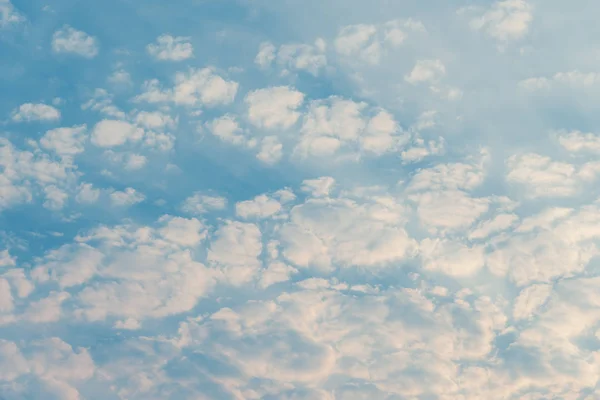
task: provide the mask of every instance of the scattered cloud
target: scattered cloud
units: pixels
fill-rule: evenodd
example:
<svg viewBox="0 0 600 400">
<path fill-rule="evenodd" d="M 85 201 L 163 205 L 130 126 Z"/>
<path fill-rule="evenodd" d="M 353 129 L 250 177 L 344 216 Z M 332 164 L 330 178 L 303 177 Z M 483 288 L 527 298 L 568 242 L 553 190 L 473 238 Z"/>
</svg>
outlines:
<svg viewBox="0 0 600 400">
<path fill-rule="evenodd" d="M 13 111 L 12 116 L 13 121 L 18 122 L 42 121 L 46 122 L 57 121 L 60 119 L 61 115 L 60 111 L 54 107 L 44 104 L 25 103 L 23 104 Z"/>
<path fill-rule="evenodd" d="M 85 58 L 91 59 L 97 56 L 99 51 L 98 41 L 95 37 L 91 36 L 84 32 L 76 29 L 68 25 L 65 25 L 54 33 L 52 37 L 52 48 L 55 53 L 69 53 L 78 55 Z"/>
<path fill-rule="evenodd" d="M 148 53 L 157 60 L 166 61 L 182 61 L 193 57 L 193 47 L 189 37 L 175 37 L 165 34 L 158 37 L 155 43 L 148 44 L 146 47 Z"/>
</svg>

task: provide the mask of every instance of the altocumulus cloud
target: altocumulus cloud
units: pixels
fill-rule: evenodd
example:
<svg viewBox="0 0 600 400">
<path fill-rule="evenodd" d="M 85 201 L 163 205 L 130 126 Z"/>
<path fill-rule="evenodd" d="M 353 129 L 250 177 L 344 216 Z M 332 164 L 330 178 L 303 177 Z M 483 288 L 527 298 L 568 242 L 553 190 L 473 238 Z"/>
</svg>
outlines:
<svg viewBox="0 0 600 400">
<path fill-rule="evenodd" d="M 600 5 L 590 2 L 502 0 L 471 6 L 321 1 L 229 2 L 226 9 L 213 3 L 185 0 L 176 7 L 166 2 L 92 3 L 67 9 L 57 4 L 0 0 L 2 74 L 0 146 L 0 399 L 183 399 L 437 400 L 600 399 L 600 161 L 600 118 L 595 109 L 600 71 L 594 62 L 596 18 Z"/>
</svg>

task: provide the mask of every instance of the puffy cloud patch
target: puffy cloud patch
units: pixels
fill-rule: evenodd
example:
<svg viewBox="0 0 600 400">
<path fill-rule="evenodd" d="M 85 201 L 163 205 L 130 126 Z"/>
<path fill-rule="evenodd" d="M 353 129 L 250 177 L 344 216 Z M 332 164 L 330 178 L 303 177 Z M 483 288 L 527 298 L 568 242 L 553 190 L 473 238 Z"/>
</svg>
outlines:
<svg viewBox="0 0 600 400">
<path fill-rule="evenodd" d="M 85 148 L 85 142 L 87 139 L 87 127 L 84 125 L 67 128 L 59 128 L 48 131 L 46 133 L 40 140 L 40 145 L 44 148 L 52 151 L 61 156 L 73 156 L 83 152 Z"/>
<path fill-rule="evenodd" d="M 109 194 L 111 202 L 114 206 L 121 207 L 125 207 L 134 205 L 142 202 L 145 200 L 145 196 L 141 193 L 130 187 L 129 187 L 122 191 L 114 191 Z"/>
<path fill-rule="evenodd" d="M 46 122 L 59 120 L 61 116 L 60 111 L 54 107 L 46 104 L 25 103 L 21 105 L 13 111 L 12 116 L 13 121 L 19 122 L 26 121 L 42 121 Z"/>
<path fill-rule="evenodd" d="M 423 24 L 418 21 L 410 20 L 403 21 L 399 20 L 392 20 L 378 25 L 360 24 L 346 26 L 340 29 L 334 43 L 335 48 L 338 54 L 347 57 L 355 57 L 369 64 L 375 65 L 380 63 L 383 54 L 387 51 L 403 44 L 409 32 L 426 32 Z"/>
<path fill-rule="evenodd" d="M 251 92 L 246 96 L 245 101 L 248 107 L 248 119 L 254 125 L 260 128 L 273 129 L 277 128 L 286 129 L 294 125 L 300 116 L 300 113 L 296 110 L 302 105 L 304 98 L 304 94 L 292 88 L 284 86 L 265 88 Z"/>
<path fill-rule="evenodd" d="M 392 115 L 384 110 L 369 110 L 367 104 L 363 102 L 359 103 L 334 96 L 324 100 L 315 100 L 310 103 L 308 111 L 304 117 L 301 129 L 302 136 L 295 149 L 296 153 L 304 157 L 311 156 L 330 156 L 345 148 L 352 152 L 363 151 L 377 155 L 394 150 L 406 142 L 406 137 Z"/>
<path fill-rule="evenodd" d="M 278 50 L 271 42 L 262 42 L 254 62 L 262 68 L 267 68 L 274 62 L 285 71 L 297 71 L 304 70 L 316 77 L 327 65 L 326 46 L 325 40 L 318 38 L 313 45 L 309 44 L 287 44 L 281 45 Z"/>
<path fill-rule="evenodd" d="M 109 120 L 105 119 L 97 123 L 93 129 L 91 136 L 91 142 L 98 147 L 113 147 L 122 145 L 129 141 L 133 142 L 141 140 L 144 135 L 144 130 L 124 121 L 114 120 Z"/>
<path fill-rule="evenodd" d="M 10 0 L 0 0 L 0 28 L 6 28 L 12 25 L 17 24 L 24 21 L 25 17 L 15 9 L 14 5 L 12 4 Z"/>
<path fill-rule="evenodd" d="M 175 75 L 174 82 L 174 87 L 170 89 L 162 89 L 159 81 L 155 79 L 144 82 L 143 92 L 134 98 L 135 102 L 163 103 L 171 103 L 191 107 L 196 107 L 203 106 L 212 107 L 220 105 L 227 105 L 233 102 L 239 86 L 237 82 L 227 80 L 216 74 L 212 68 L 204 68 L 200 69 L 191 69 L 186 72 L 179 72 Z"/>
<path fill-rule="evenodd" d="M 52 48 L 55 53 L 66 53 L 75 54 L 85 58 L 91 59 L 97 56 L 99 51 L 98 46 L 98 42 L 96 38 L 87 34 L 68 25 L 65 25 L 54 33 L 52 37 Z"/>
<path fill-rule="evenodd" d="M 509 157 L 507 161 L 508 172 L 506 178 L 508 182 L 515 183 L 524 188 L 528 196 L 535 198 L 540 197 L 560 197 L 571 196 L 577 193 L 584 183 L 595 180 L 600 171 L 600 164 L 596 162 L 589 162 L 579 166 L 564 162 L 554 161 L 549 157 L 533 153 L 527 153 L 527 154 L 515 155 Z"/>
<path fill-rule="evenodd" d="M 148 53 L 157 60 L 167 61 L 182 61 L 193 57 L 193 46 L 189 41 L 190 37 L 175 37 L 165 34 L 158 37 L 155 43 L 148 44 L 146 47 Z"/>
<path fill-rule="evenodd" d="M 503 0 L 494 2 L 488 10 L 480 16 L 473 18 L 469 23 L 470 27 L 475 30 L 483 30 L 490 36 L 495 39 L 504 42 L 523 38 L 529 32 L 529 27 L 533 19 L 533 7 L 525 0 Z M 463 12 L 468 10 L 462 9 Z"/>
</svg>

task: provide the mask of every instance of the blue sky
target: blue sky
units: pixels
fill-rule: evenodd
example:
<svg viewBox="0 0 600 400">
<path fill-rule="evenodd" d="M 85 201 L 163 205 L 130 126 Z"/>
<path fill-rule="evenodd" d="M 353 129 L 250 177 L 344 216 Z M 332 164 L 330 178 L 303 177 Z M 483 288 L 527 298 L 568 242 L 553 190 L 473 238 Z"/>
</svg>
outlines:
<svg viewBox="0 0 600 400">
<path fill-rule="evenodd" d="M 596 107 L 600 85 L 598 7 L 594 3 L 550 0 L 356 2 L 346 1 L 183 0 L 174 4 L 157 0 L 89 2 L 0 0 L 0 399 L 220 399 L 417 400 L 600 399 L 600 285 L 599 118 Z"/>
</svg>

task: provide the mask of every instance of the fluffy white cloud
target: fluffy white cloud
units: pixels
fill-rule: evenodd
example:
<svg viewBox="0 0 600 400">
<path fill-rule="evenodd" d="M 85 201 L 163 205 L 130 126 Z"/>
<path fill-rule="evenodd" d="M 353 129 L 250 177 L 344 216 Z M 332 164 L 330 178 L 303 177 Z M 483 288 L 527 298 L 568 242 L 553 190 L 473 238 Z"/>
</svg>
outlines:
<svg viewBox="0 0 600 400">
<path fill-rule="evenodd" d="M 72 53 L 90 59 L 96 57 L 99 51 L 97 39 L 82 31 L 77 30 L 71 26 L 65 25 L 54 33 L 52 37 L 52 48 L 55 53 Z"/>
<path fill-rule="evenodd" d="M 472 29 L 479 30 L 483 30 L 492 37 L 501 41 L 506 41 L 520 39 L 526 35 L 529 29 L 529 25 L 533 19 L 533 7 L 525 0 L 504 0 L 497 1 L 491 5 L 490 9 L 480 16 L 472 19 L 469 24 Z"/>
<path fill-rule="evenodd" d="M 165 34 L 160 36 L 156 39 L 156 43 L 151 43 L 146 46 L 147 52 L 153 57 L 159 60 L 182 61 L 193 57 L 193 47 L 189 37 L 175 37 Z"/>
<path fill-rule="evenodd" d="M 311 156 L 330 156 L 344 149 L 354 152 L 362 150 L 377 155 L 394 150 L 403 144 L 406 140 L 393 116 L 385 110 L 368 110 L 367 104 L 363 102 L 359 103 L 334 96 L 325 100 L 316 100 L 310 103 L 309 109 L 304 117 L 301 130 L 302 136 L 295 149 L 296 153 L 304 157 Z M 366 115 L 370 112 L 373 116 Z"/>
<path fill-rule="evenodd" d="M 330 193 L 336 181 L 331 177 L 319 177 L 321 178 L 305 180 L 302 183 L 302 190 L 311 194 L 311 195 L 316 197 L 329 196 Z"/>
<path fill-rule="evenodd" d="M 0 0 L 0 28 L 5 28 L 13 24 L 17 24 L 25 20 L 24 16 L 16 10 L 10 0 Z"/>
<path fill-rule="evenodd" d="M 128 85 L 132 84 L 132 81 L 130 73 L 122 69 L 120 69 L 115 71 L 107 78 L 108 82 L 117 85 Z"/>
<path fill-rule="evenodd" d="M 549 297 L 552 291 L 552 286 L 547 284 L 534 284 L 522 290 L 515 300 L 513 308 L 513 317 L 517 320 L 529 318 L 544 304 Z"/>
<path fill-rule="evenodd" d="M 549 157 L 543 156 L 533 153 L 510 156 L 506 163 L 509 170 L 506 177 L 507 181 L 521 185 L 530 197 L 558 197 L 571 196 L 577 193 L 583 183 L 593 181 L 600 172 L 600 164 L 593 162 L 586 163 L 579 167 L 565 162 L 554 161 Z"/>
<path fill-rule="evenodd" d="M 52 151 L 61 156 L 73 156 L 83 152 L 85 148 L 85 142 L 87 139 L 87 127 L 83 125 L 67 128 L 59 128 L 48 131 L 46 133 L 40 140 L 40 145 L 44 148 Z"/>
<path fill-rule="evenodd" d="M 285 71 L 290 70 L 304 70 L 315 76 L 319 74 L 321 70 L 327 66 L 326 47 L 325 40 L 318 38 L 313 45 L 307 44 L 287 44 L 281 45 L 278 50 L 272 43 L 268 42 L 261 43 L 259 50 L 255 58 L 255 63 L 264 69 L 269 66 L 274 62 Z"/>
<path fill-rule="evenodd" d="M 300 267 L 316 267 L 328 270 L 334 266 L 364 266 L 373 267 L 405 259 L 411 257 L 416 249 L 416 242 L 410 238 L 404 228 L 405 221 L 404 208 L 393 199 L 375 195 L 371 197 L 361 198 L 357 200 L 345 197 L 308 199 L 305 203 L 293 207 L 290 212 L 290 221 L 279 230 L 283 256 L 293 264 Z"/>
<path fill-rule="evenodd" d="M 146 197 L 141 193 L 132 188 L 128 187 L 123 191 L 114 191 L 110 193 L 110 199 L 112 204 L 119 207 L 124 207 L 134 205 L 144 201 Z"/>
<path fill-rule="evenodd" d="M 300 115 L 297 109 L 302 105 L 304 98 L 304 94 L 292 88 L 285 86 L 278 86 L 269 88 L 256 90 L 250 93 L 246 96 L 245 101 L 248 107 L 248 119 L 254 126 L 270 129 L 280 128 L 285 129 L 289 128 L 296 123 Z"/>
<path fill-rule="evenodd" d="M 276 200 L 266 195 L 259 195 L 252 200 L 244 201 L 237 203 L 235 207 L 237 216 L 245 219 L 254 218 L 267 218 L 273 216 L 281 210 L 281 204 Z"/>
<path fill-rule="evenodd" d="M 279 140 L 277 136 L 268 136 L 263 138 L 260 144 L 260 150 L 257 156 L 258 159 L 267 164 L 274 164 L 278 162 L 282 157 L 283 145 Z"/>
<path fill-rule="evenodd" d="M 402 45 L 409 33 L 418 32 L 426 32 L 423 24 L 418 21 L 412 20 L 393 20 L 377 25 L 361 24 L 351 25 L 341 28 L 334 42 L 335 50 L 341 55 L 349 58 L 354 57 L 372 65 L 380 63 L 382 57 L 388 50 Z"/>
<path fill-rule="evenodd" d="M 0 342 L 0 354 L 6 357 L 6 364 L 0 360 L 0 381 L 4 381 L 3 393 L 11 398 L 25 398 L 42 394 L 46 398 L 66 399 L 70 400 L 81 398 L 80 388 L 95 374 L 95 365 L 88 350 L 82 348 L 74 350 L 72 346 L 57 337 L 30 342 L 25 345 L 21 341 L 19 346 L 13 342 L 4 340 Z"/>
<path fill-rule="evenodd" d="M 97 201 L 100 195 L 100 190 L 94 188 L 92 184 L 88 183 L 81 183 L 78 188 L 78 192 L 75 198 L 76 201 L 80 203 L 89 203 L 87 204 L 93 203 Z"/>
<path fill-rule="evenodd" d="M 237 120 L 234 116 L 227 114 L 213 120 L 206 124 L 210 132 L 217 137 L 226 142 L 237 145 L 248 145 L 249 140 L 244 133 Z"/>
<path fill-rule="evenodd" d="M 7 140 L 0 139 L 0 166 L 3 170 L 0 174 L 0 209 L 4 209 L 17 204 L 31 202 L 36 194 L 40 194 L 48 200 L 48 205 L 52 204 L 57 206 L 65 202 L 64 189 L 71 187 L 76 183 L 77 179 L 76 167 L 73 163 L 72 157 L 61 157 L 57 159 L 42 151 L 31 152 L 18 150 Z"/>
<path fill-rule="evenodd" d="M 159 103 L 164 103 L 171 102 L 177 105 L 192 106 L 198 107 L 203 105 L 209 107 L 220 105 L 226 105 L 232 103 L 236 95 L 239 86 L 237 82 L 225 80 L 221 76 L 217 75 L 212 68 L 205 68 L 201 69 L 191 69 L 186 72 L 178 72 L 175 76 L 175 84 L 173 88 L 169 89 L 162 89 L 159 80 L 154 80 L 146 81 L 143 88 L 144 92 L 133 99 L 138 102 Z"/>
<path fill-rule="evenodd" d="M 227 205 L 227 199 L 221 196 L 211 195 L 209 194 L 195 193 L 186 199 L 181 206 L 181 210 L 186 213 L 194 215 L 201 215 L 208 212 L 218 210 L 223 210 Z"/>
<path fill-rule="evenodd" d="M 585 89 L 592 88 L 600 82 L 600 73 L 594 72 L 582 72 L 578 70 L 573 70 L 568 72 L 559 72 L 550 77 L 534 77 L 525 79 L 518 82 L 518 87 L 530 91 L 542 91 L 550 89 L 562 88 L 581 89 Z"/>
<path fill-rule="evenodd" d="M 593 154 L 600 153 L 600 138 L 598 135 L 591 133 L 583 133 L 579 131 L 574 131 L 558 135 L 558 141 L 560 145 L 568 151 L 574 153 L 584 152 Z"/>
<path fill-rule="evenodd" d="M 149 129 L 160 130 L 167 128 L 173 128 L 177 127 L 178 119 L 174 118 L 167 114 L 157 111 L 151 112 L 141 111 L 136 115 L 135 120 L 136 124 L 140 125 L 145 128 Z"/>
<path fill-rule="evenodd" d="M 91 136 L 91 142 L 98 147 L 113 147 L 122 145 L 129 141 L 134 142 L 141 140 L 144 135 L 144 130 L 124 121 L 114 120 L 109 120 L 105 119 L 97 123 L 94 127 Z"/>
<path fill-rule="evenodd" d="M 96 284 L 87 286 L 77 293 L 75 300 L 77 305 L 76 315 L 92 321 L 100 321 L 110 317 L 120 319 L 125 322 L 129 319 L 140 321 L 146 318 L 158 318 L 187 311 L 194 307 L 198 299 L 204 296 L 213 284 L 212 274 L 203 265 L 193 259 L 190 250 L 199 244 L 205 237 L 205 231 L 201 222 L 194 219 L 165 216 L 158 220 L 156 226 L 146 226 L 124 225 L 113 227 L 100 227 L 76 239 L 80 242 L 85 243 L 101 252 L 105 257 L 103 262 L 96 267 L 96 275 L 105 278 Z"/>
<path fill-rule="evenodd" d="M 21 122 L 22 121 L 56 121 L 60 119 L 61 115 L 60 111 L 54 107 L 49 105 L 43 104 L 26 103 L 21 105 L 13 111 L 12 116 L 13 121 Z"/>
<path fill-rule="evenodd" d="M 430 83 L 437 83 L 446 73 L 446 69 L 443 63 L 439 60 L 418 60 L 409 74 L 405 76 L 405 80 L 411 84 Z"/>
<path fill-rule="evenodd" d="M 256 276 L 261 266 L 261 262 L 258 258 L 262 252 L 261 230 L 255 224 L 247 223 L 243 223 L 236 221 L 227 221 L 224 225 L 219 228 L 214 239 L 212 241 L 208 251 L 207 260 L 210 265 L 220 270 L 225 281 L 235 286 L 240 286 L 249 282 L 256 278 Z"/>
</svg>

